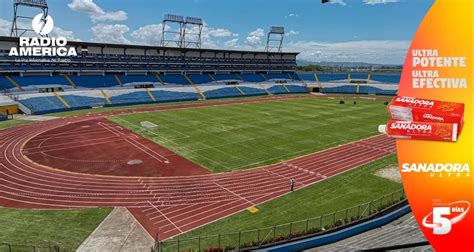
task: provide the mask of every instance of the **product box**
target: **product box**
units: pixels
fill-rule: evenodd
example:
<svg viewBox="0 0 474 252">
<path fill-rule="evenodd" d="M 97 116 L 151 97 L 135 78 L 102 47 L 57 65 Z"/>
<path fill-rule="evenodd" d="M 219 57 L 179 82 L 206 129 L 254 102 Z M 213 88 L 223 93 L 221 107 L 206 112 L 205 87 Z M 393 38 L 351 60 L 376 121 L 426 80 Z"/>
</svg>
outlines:
<svg viewBox="0 0 474 252">
<path fill-rule="evenodd" d="M 400 121 L 394 120 L 390 120 L 386 125 L 380 125 L 378 131 L 384 133 L 395 138 L 411 139 L 424 140 L 449 141 L 456 142 L 459 133 L 458 124 L 454 123 L 444 123 L 422 122 Z"/>
<path fill-rule="evenodd" d="M 460 103 L 449 102 L 416 98 L 403 96 L 396 96 L 388 106 L 388 111 L 391 119 L 402 121 L 423 122 L 453 123 L 458 125 L 458 135 L 462 128 L 464 113 L 464 104 Z"/>
</svg>

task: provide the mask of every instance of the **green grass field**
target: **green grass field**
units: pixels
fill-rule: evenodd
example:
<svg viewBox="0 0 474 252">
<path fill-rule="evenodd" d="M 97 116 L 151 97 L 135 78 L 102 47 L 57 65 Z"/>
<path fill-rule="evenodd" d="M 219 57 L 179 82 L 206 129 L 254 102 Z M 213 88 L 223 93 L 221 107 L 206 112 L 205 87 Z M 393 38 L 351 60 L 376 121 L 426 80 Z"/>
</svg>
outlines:
<svg viewBox="0 0 474 252">
<path fill-rule="evenodd" d="M 260 229 L 319 216 L 359 205 L 373 200 L 401 189 L 403 185 L 375 175 L 373 174 L 378 170 L 384 168 L 396 166 L 397 162 L 396 156 L 392 155 L 323 181 L 295 192 L 270 201 L 257 206 L 259 211 L 253 214 L 248 211 L 244 211 L 174 238 L 183 240 L 193 238 L 200 236 L 223 234 L 221 238 L 224 244 L 228 243 L 235 245 L 236 232 L 250 230 Z M 183 248 L 186 248 L 186 244 L 191 247 L 195 245 L 193 242 L 183 242 Z M 234 235 L 223 235 L 227 233 L 234 233 Z M 318 225 L 319 221 L 316 222 L 312 225 Z M 294 225 L 294 229 L 298 228 Z"/>
<path fill-rule="evenodd" d="M 382 101 L 358 99 L 355 105 L 352 100 L 346 99 L 346 104 L 339 104 L 339 99 L 315 98 L 311 98 L 264 102 L 187 109 L 183 110 L 163 111 L 111 117 L 109 119 L 142 135 L 199 164 L 213 172 L 225 172 L 270 164 L 289 159 L 377 134 L 377 126 L 387 120 L 386 108 Z M 160 126 L 158 130 L 145 129 L 140 126 L 141 121 L 148 121 Z"/>
<path fill-rule="evenodd" d="M 9 128 L 17 126 L 26 124 L 33 123 L 33 121 L 22 120 L 18 119 L 14 119 L 14 120 L 1 121 L 0 124 L 0 130 L 3 129 Z"/>
<path fill-rule="evenodd" d="M 0 208 L 0 221 L 1 225 L 0 232 L 0 243 L 4 242 L 16 245 L 31 245 L 44 246 L 49 242 L 62 248 L 73 250 L 79 247 L 80 245 L 95 229 L 110 212 L 112 210 L 107 208 L 101 209 L 63 210 L 27 210 Z M 22 250 L 21 247 L 16 247 L 16 250 L 23 251 L 33 251 L 26 249 Z M 5 251 L 6 247 L 0 246 L 0 251 Z"/>
</svg>

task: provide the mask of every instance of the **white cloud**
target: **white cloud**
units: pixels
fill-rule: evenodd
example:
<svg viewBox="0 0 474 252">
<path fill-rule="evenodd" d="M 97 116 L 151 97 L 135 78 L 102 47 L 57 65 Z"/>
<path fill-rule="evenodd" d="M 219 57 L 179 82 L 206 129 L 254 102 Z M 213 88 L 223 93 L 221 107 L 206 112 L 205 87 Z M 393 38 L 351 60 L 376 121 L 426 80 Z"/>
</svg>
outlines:
<svg viewBox="0 0 474 252">
<path fill-rule="evenodd" d="M 289 13 L 289 14 L 285 16 L 285 19 L 291 18 L 295 17 L 295 18 L 299 17 L 299 14 L 291 13 Z"/>
<path fill-rule="evenodd" d="M 152 45 L 157 45 L 160 43 L 161 39 L 162 27 L 163 27 L 161 23 L 160 24 L 156 24 L 146 25 L 139 28 L 131 33 L 131 36 L 136 39 L 138 43 L 142 43 Z"/>
<path fill-rule="evenodd" d="M 397 3 L 401 1 L 399 0 L 363 0 L 364 3 L 370 5 L 384 4 L 391 3 Z"/>
<path fill-rule="evenodd" d="M 404 40 L 366 40 L 364 41 L 359 41 L 337 42 L 333 43 L 312 41 L 303 41 L 291 42 L 284 46 L 284 51 L 290 51 L 301 52 L 298 58 L 311 61 L 337 61 L 378 63 L 395 64 L 402 64 L 406 56 L 406 54 L 410 45 L 410 41 Z"/>
<path fill-rule="evenodd" d="M 299 35 L 301 33 L 298 31 L 291 30 L 288 32 L 284 34 L 287 36 Z"/>
<path fill-rule="evenodd" d="M 129 44 L 130 42 L 125 36 L 126 33 L 130 30 L 128 26 L 121 24 L 104 24 L 100 23 L 91 28 L 91 30 L 93 34 L 93 39 L 91 39 L 95 42 L 118 43 L 124 43 Z"/>
<path fill-rule="evenodd" d="M 250 32 L 246 38 L 246 43 L 254 47 L 259 45 L 262 43 L 262 39 L 264 35 L 265 37 L 264 30 L 261 28 L 259 28 L 254 31 Z"/>
<path fill-rule="evenodd" d="M 74 0 L 68 4 L 68 7 L 73 10 L 89 14 L 91 19 L 95 22 L 100 21 L 122 21 L 127 20 L 127 13 L 123 11 L 105 11 L 99 6 L 91 0 Z"/>
<path fill-rule="evenodd" d="M 328 3 L 333 4 L 338 4 L 342 6 L 346 6 L 347 4 L 343 1 L 345 0 L 330 0 L 330 2 Z"/>
<path fill-rule="evenodd" d="M 239 40 L 238 38 L 234 38 L 234 39 L 229 40 L 225 42 L 224 43 L 224 47 L 227 48 L 236 48 L 238 44 L 238 40 Z"/>
</svg>

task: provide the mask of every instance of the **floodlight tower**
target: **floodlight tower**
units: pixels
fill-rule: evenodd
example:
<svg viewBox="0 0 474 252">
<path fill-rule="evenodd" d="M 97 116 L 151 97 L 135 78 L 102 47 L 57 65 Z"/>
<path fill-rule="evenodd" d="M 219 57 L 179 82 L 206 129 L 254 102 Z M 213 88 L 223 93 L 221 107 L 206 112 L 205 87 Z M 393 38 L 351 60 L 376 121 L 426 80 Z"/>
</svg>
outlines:
<svg viewBox="0 0 474 252">
<path fill-rule="evenodd" d="M 19 20 L 26 19 L 31 20 L 35 17 L 21 15 L 18 13 L 19 9 L 33 8 L 42 10 L 43 16 L 42 20 L 46 25 L 46 19 L 48 15 L 48 6 L 46 0 L 13 0 L 13 12 L 14 12 L 10 36 L 13 37 L 19 37 L 23 35 L 27 32 L 35 31 L 30 28 L 19 27 Z M 46 37 L 48 35 L 42 35 Z"/>
<path fill-rule="evenodd" d="M 193 46 L 197 48 L 201 48 L 202 41 L 202 37 L 203 21 L 201 18 L 191 17 L 186 17 L 185 22 L 183 33 L 183 47 L 188 48 L 186 47 Z"/>
<path fill-rule="evenodd" d="M 182 47 L 183 45 L 184 27 L 185 23 L 184 21 L 184 17 L 180 15 L 168 14 L 166 14 L 162 22 L 162 27 L 161 46 L 166 46 L 170 43 L 175 43 L 177 47 Z M 173 30 L 173 26 L 178 26 Z"/>
<path fill-rule="evenodd" d="M 284 31 L 284 27 L 274 26 L 273 25 L 267 35 L 267 41 L 265 51 L 269 52 L 273 49 L 277 49 L 278 52 L 282 52 L 282 46 L 285 33 Z"/>
</svg>

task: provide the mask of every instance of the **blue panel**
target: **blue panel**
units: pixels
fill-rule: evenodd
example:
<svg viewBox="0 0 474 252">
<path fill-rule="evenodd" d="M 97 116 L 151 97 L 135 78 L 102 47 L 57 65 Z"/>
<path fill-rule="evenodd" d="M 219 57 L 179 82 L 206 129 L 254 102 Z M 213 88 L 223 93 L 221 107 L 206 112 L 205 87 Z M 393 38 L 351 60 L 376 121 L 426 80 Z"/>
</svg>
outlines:
<svg viewBox="0 0 474 252">
<path fill-rule="evenodd" d="M 387 90 L 374 87 L 370 86 L 361 86 L 359 92 L 360 93 L 365 94 L 369 94 L 386 95 L 395 95 L 397 94 L 397 90 Z"/>
<path fill-rule="evenodd" d="M 235 97 L 242 96 L 242 95 L 238 89 L 234 87 L 223 87 L 225 88 L 221 88 L 207 91 L 203 92 L 206 97 L 209 98 L 218 98 L 231 97 Z"/>
</svg>

